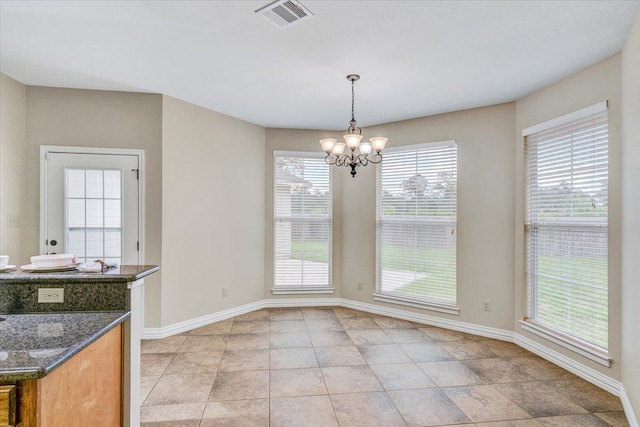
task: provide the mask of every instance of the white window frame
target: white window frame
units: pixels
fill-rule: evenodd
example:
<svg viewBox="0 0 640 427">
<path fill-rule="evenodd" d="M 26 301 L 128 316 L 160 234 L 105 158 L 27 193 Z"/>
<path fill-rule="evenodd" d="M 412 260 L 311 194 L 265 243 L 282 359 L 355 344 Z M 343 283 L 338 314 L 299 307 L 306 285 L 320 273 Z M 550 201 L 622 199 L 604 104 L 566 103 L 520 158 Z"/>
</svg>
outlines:
<svg viewBox="0 0 640 427">
<path fill-rule="evenodd" d="M 537 298 L 534 287 L 528 285 L 525 280 L 525 318 L 519 322 L 522 329 L 541 337 L 605 366 L 610 367 L 612 360 L 609 356 L 608 351 L 574 336 L 538 322 L 532 316 L 531 302 Z M 536 133 L 541 132 L 585 118 L 591 115 L 607 111 L 608 107 L 606 100 L 570 113 L 535 125 L 522 130 L 523 143 L 526 143 L 526 137 Z M 527 243 L 529 231 L 529 227 L 544 227 L 544 225 L 536 224 L 527 224 L 526 219 L 524 224 L 525 244 L 524 253 L 525 279 L 528 275 L 530 266 L 528 247 Z M 528 190 L 525 179 L 524 195 L 526 199 Z M 525 201 L 525 210 L 529 207 Z"/>
<path fill-rule="evenodd" d="M 279 218 L 276 214 L 276 157 L 294 157 L 318 159 L 324 160 L 325 154 L 316 152 L 290 151 L 279 151 L 273 150 L 273 219 L 272 223 L 273 237 L 273 243 L 272 247 L 273 259 L 272 263 L 273 267 L 272 287 L 271 292 L 275 295 L 314 294 L 331 294 L 335 292 L 332 279 L 333 263 L 333 201 L 334 191 L 333 172 L 328 164 L 329 174 L 329 185 L 330 191 L 329 204 L 329 216 L 328 220 L 316 220 L 310 219 L 311 222 L 328 223 L 329 234 L 328 249 L 328 282 L 327 286 L 308 286 L 303 285 L 293 286 L 276 286 L 276 249 L 277 239 L 276 232 L 277 228 L 276 225 Z"/>
<path fill-rule="evenodd" d="M 377 301 L 418 308 L 449 314 L 459 315 L 460 309 L 458 305 L 457 260 L 457 199 L 456 201 L 456 223 L 455 227 L 456 243 L 456 301 L 450 304 L 418 298 L 413 298 L 381 291 L 382 281 L 381 266 L 382 258 L 380 250 L 381 244 L 380 224 L 384 221 L 381 219 L 380 212 L 376 212 L 376 290 L 372 298 Z M 390 153 L 423 149 L 445 147 L 457 147 L 457 142 L 454 140 L 443 141 L 409 145 L 389 148 L 384 151 Z M 378 165 L 377 172 L 376 205 L 378 210 L 380 205 L 379 200 L 381 190 L 379 186 L 382 167 Z M 457 175 L 458 163 L 457 152 L 456 155 L 456 177 Z M 457 177 L 456 179 L 456 188 L 457 186 Z"/>
</svg>

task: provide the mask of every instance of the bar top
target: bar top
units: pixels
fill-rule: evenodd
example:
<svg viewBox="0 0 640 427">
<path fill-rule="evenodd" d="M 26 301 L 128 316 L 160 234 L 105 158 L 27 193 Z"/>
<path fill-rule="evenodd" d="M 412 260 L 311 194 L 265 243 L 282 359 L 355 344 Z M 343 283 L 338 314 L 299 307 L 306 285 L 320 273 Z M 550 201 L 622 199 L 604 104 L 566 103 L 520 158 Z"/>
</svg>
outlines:
<svg viewBox="0 0 640 427">
<path fill-rule="evenodd" d="M 21 283 L 49 283 L 47 284 L 83 282 L 84 283 L 91 282 L 112 283 L 133 282 L 155 272 L 159 271 L 159 267 L 155 265 L 122 265 L 100 273 L 84 273 L 77 270 L 61 272 L 25 272 L 20 270 L 4 272 L 0 273 L 0 285 L 2 282 Z"/>
<path fill-rule="evenodd" d="M 49 313 L 31 314 L 0 315 L 0 381 L 12 381 L 42 378 L 130 316 L 130 311 L 108 312 Z"/>
</svg>

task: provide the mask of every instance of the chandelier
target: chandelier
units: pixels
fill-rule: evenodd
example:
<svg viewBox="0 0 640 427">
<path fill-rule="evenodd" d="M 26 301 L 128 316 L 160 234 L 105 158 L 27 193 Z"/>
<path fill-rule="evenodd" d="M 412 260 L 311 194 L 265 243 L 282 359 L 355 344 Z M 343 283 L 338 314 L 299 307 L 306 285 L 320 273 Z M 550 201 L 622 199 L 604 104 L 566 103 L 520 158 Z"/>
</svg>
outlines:
<svg viewBox="0 0 640 427">
<path fill-rule="evenodd" d="M 352 177 L 356 176 L 356 168 L 360 166 L 366 166 L 370 163 L 377 164 L 382 161 L 382 157 L 381 152 L 384 148 L 388 138 L 384 137 L 372 137 L 367 141 L 361 142 L 362 137 L 360 127 L 358 127 L 354 115 L 354 82 L 360 79 L 360 76 L 356 74 L 351 74 L 346 77 L 351 83 L 352 101 L 352 115 L 347 132 L 343 137 L 346 142 L 337 142 L 337 140 L 332 138 L 323 139 L 319 141 L 323 149 L 326 153 L 325 162 L 331 165 L 350 167 Z M 349 147 L 351 152 L 343 155 L 345 145 Z M 375 150 L 375 154 L 369 157 L 369 154 Z"/>
</svg>

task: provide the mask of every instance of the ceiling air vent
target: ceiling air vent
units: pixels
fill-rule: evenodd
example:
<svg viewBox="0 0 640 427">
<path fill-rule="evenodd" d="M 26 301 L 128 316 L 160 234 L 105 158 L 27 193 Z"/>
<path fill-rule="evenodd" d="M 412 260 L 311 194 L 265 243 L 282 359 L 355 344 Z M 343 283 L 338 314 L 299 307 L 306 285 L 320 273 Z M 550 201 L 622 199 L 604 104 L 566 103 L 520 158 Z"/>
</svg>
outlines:
<svg viewBox="0 0 640 427">
<path fill-rule="evenodd" d="M 255 13 L 259 13 L 269 22 L 281 29 L 286 29 L 302 21 L 313 17 L 312 13 L 298 2 L 293 0 L 278 0 L 260 9 L 256 10 Z"/>
</svg>

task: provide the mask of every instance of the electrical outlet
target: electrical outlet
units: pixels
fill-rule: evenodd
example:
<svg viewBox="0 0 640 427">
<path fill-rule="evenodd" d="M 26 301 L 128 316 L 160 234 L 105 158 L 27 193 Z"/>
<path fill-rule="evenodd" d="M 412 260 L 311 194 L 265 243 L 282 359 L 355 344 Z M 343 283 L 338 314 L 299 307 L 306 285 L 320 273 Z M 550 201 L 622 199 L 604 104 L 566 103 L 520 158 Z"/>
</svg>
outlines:
<svg viewBox="0 0 640 427">
<path fill-rule="evenodd" d="M 38 303 L 64 303 L 64 288 L 38 288 Z"/>
<path fill-rule="evenodd" d="M 7 226 L 10 227 L 20 227 L 21 225 L 21 220 L 19 215 L 8 215 L 7 218 Z"/>
<path fill-rule="evenodd" d="M 357 287 L 358 290 L 363 290 L 363 282 L 358 282 Z"/>
<path fill-rule="evenodd" d="M 491 311 L 491 302 L 489 300 L 485 300 L 484 302 L 483 300 L 483 311 Z"/>
<path fill-rule="evenodd" d="M 222 297 L 227 297 L 228 293 L 228 288 L 224 287 L 222 289 Z"/>
</svg>

